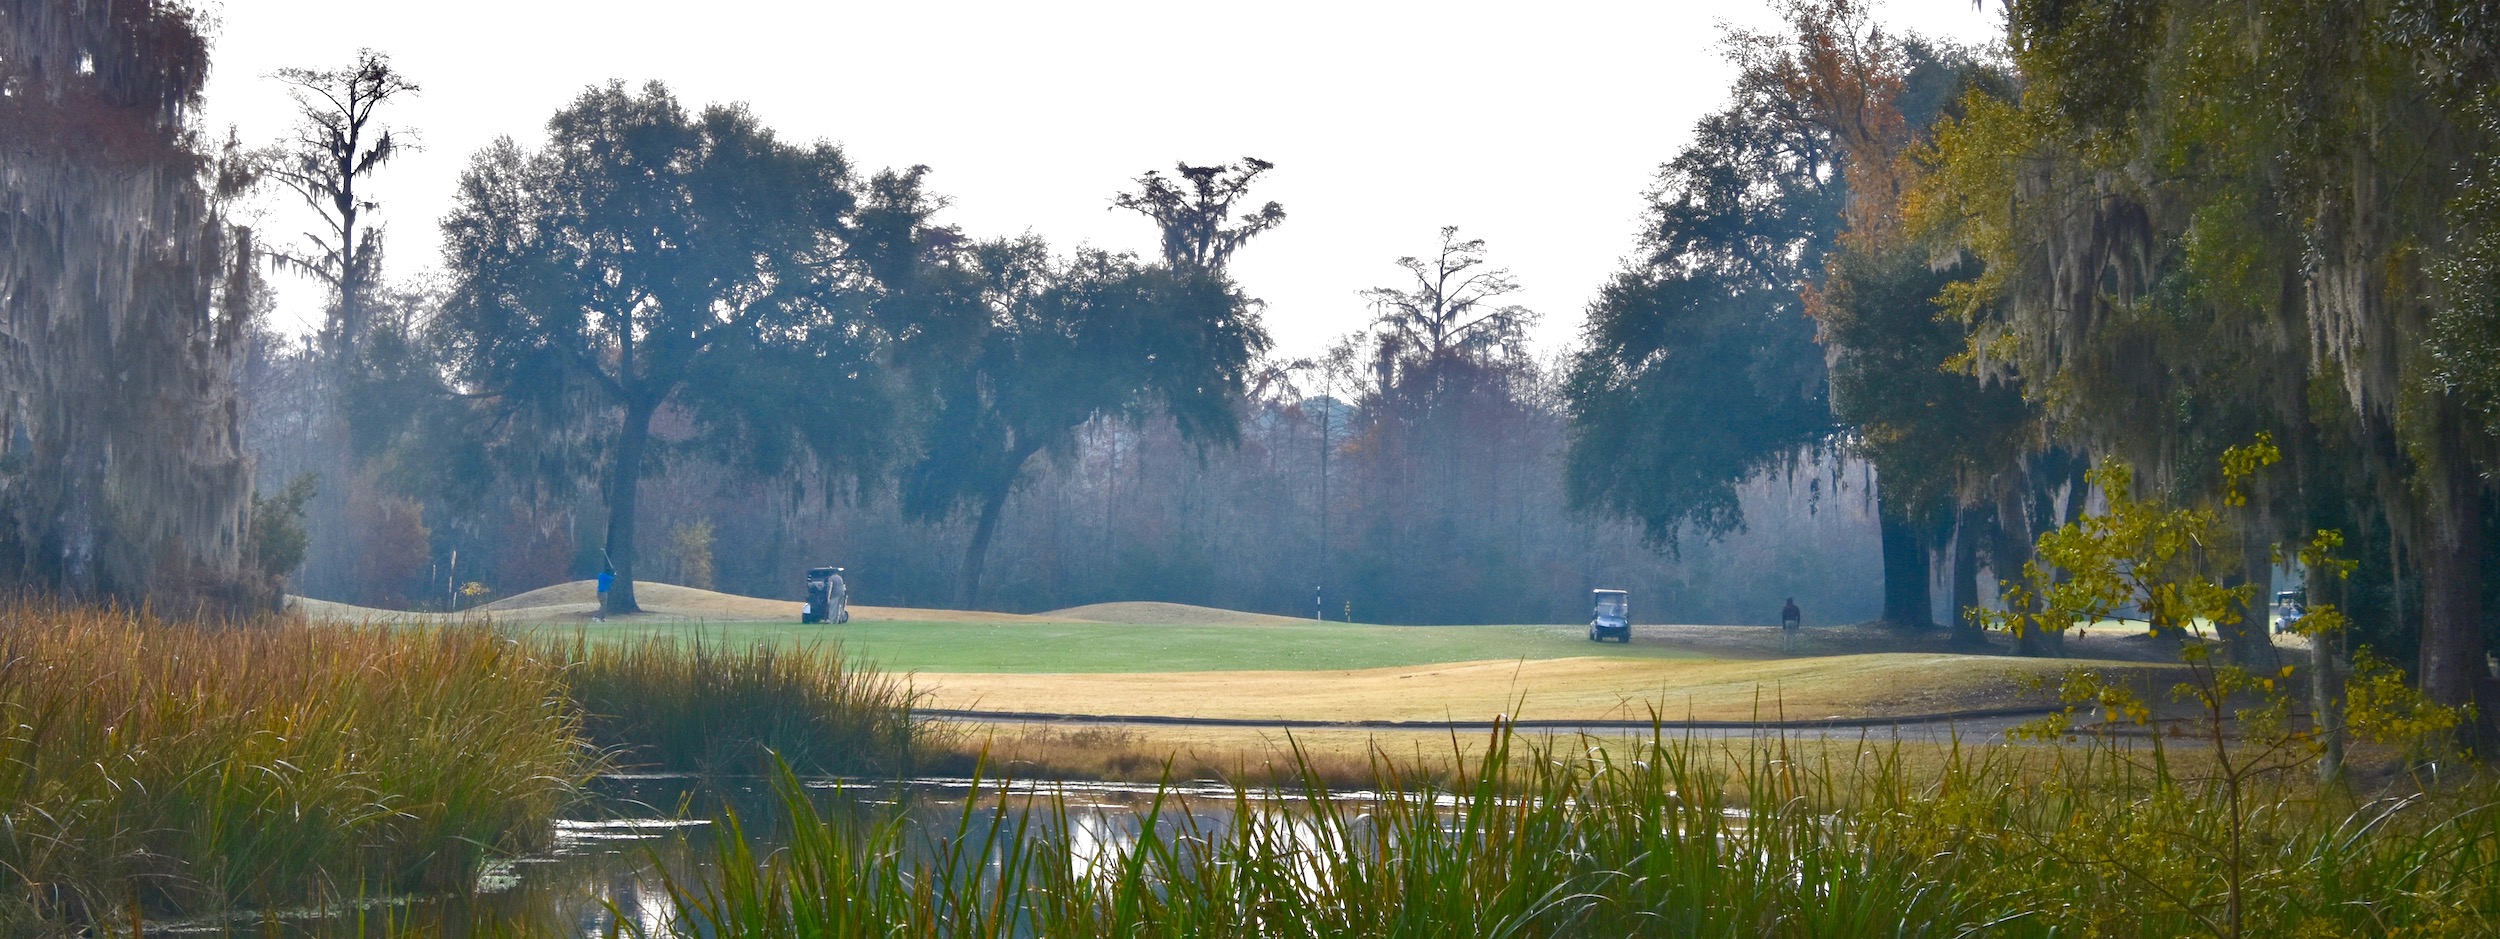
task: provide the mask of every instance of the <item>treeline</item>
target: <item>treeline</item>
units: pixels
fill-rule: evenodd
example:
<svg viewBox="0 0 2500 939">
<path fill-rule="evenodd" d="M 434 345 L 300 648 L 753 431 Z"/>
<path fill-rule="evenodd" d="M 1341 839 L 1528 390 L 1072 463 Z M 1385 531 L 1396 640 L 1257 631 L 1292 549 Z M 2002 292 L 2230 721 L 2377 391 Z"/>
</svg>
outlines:
<svg viewBox="0 0 2500 939">
<path fill-rule="evenodd" d="M 1588 347 L 1574 360 L 1572 480 L 1579 503 L 1640 517 L 1657 537 L 1740 524 L 1730 493 L 1762 469 L 1830 440 L 1873 463 L 1879 477 L 1887 620 L 1924 625 L 1932 566 L 1949 570 L 1950 610 L 1973 611 L 1995 593 L 1981 567 L 2044 591 L 2063 582 L 2060 569 L 2025 573 L 2039 538 L 2096 502 L 2087 470 L 2132 468 L 2129 497 L 2222 512 L 2227 539 L 2143 548 L 2247 591 L 2241 609 L 2217 625 L 2235 660 L 2266 662 L 2264 602 L 2278 568 L 2306 545 L 2334 567 L 2302 578 L 2310 607 L 2348 616 L 2351 630 L 2320 637 L 2331 653 L 2348 641 L 2414 659 L 2429 697 L 2494 713 L 2489 645 L 2500 601 L 2492 477 L 2500 467 L 2500 272 L 2491 181 L 2500 170 L 2500 21 L 2469 4 L 2414 0 L 2385 3 L 2010 3 L 1999 50 L 1968 50 L 1884 32 L 1852 1 L 1800 0 L 1780 32 L 1732 37 L 1741 74 L 1731 106 L 1703 122 L 1697 143 L 1671 164 L 1644 255 L 1593 308 Z M 2283 457 L 2244 492 L 2226 488 L 2253 457 L 2273 446 Z M 2054 633 L 2024 636 L 2029 651 L 2055 651 Z M 1675 449 L 1677 439 L 1722 439 L 1717 449 Z M 1975 637 L 1983 618 L 1964 612 L 1954 624 Z"/>
<path fill-rule="evenodd" d="M 346 71 L 291 73 L 310 133 L 262 153 L 337 238 L 363 252 L 294 258 L 335 288 L 328 325 L 300 342 L 264 335 L 246 371 L 251 436 L 272 517 L 298 518 L 306 558 L 292 585 L 309 595 L 383 606 L 456 607 L 614 568 L 614 611 L 632 610 L 637 577 L 787 597 L 807 566 L 844 565 L 862 603 L 1037 609 L 1142 598 L 1385 622 L 1571 621 L 1597 586 L 1637 590 L 1645 617 L 1760 622 L 1792 595 L 1828 621 L 1863 619 L 1872 578 L 1864 472 L 1827 453 L 1748 490 L 1766 524 L 1752 537 L 1662 558 L 1629 525 L 1571 513 L 1559 485 L 1565 415 L 1550 372 L 1530 358 L 1513 279 L 1452 228 L 1429 255 L 1399 259 L 1386 286 L 1365 293 L 1376 322 L 1319 358 L 1286 361 L 1269 353 L 1257 306 L 1226 272 L 1233 253 L 1286 219 L 1281 205 L 1249 200 L 1262 160 L 1148 173 L 1111 201 L 1160 229 L 1161 258 L 1054 250 L 1037 236 L 980 240 L 943 223 L 923 169 L 862 174 L 829 145 L 785 143 L 738 106 L 685 109 L 662 87 L 595 86 L 550 120 L 544 148 L 503 141 L 476 155 L 450 218 L 442 282 L 394 285 L 379 276 L 379 236 L 335 205 L 389 156 L 388 102 L 419 88 L 371 52 Z"/>
<path fill-rule="evenodd" d="M 1371 368 L 1348 369 L 1342 349 L 1336 360 L 1264 362 L 1243 400 L 1236 447 L 1193 447 L 1168 419 L 1099 418 L 1080 426 L 1064 449 L 1038 457 L 997 522 L 982 605 L 1028 612 L 1112 600 L 1160 600 L 1379 622 L 1567 622 L 1581 616 L 1592 586 L 1633 589 L 1642 621 L 1762 623 L 1792 594 L 1821 622 L 1854 622 L 1875 616 L 1875 522 L 1863 463 L 1803 465 L 1744 487 L 1750 530 L 1670 557 L 1645 546 L 1636 527 L 1570 512 L 1558 483 L 1566 422 L 1547 370 L 1526 359 L 1506 363 L 1499 393 L 1471 397 L 1424 428 L 1396 420 Z M 926 522 L 907 513 L 896 482 L 748 476 L 719 456 L 689 447 L 673 450 L 643 483 L 638 511 L 649 539 L 640 568 L 649 579 L 762 596 L 795 596 L 799 570 L 841 563 L 860 603 L 945 607 L 957 601 L 965 546 L 978 522 L 969 512 Z M 598 571 L 604 514 L 595 491 L 533 504 L 508 480 L 488 496 L 496 511 L 462 516 L 447 502 L 395 489 L 375 466 L 323 486 L 306 513 L 315 549 L 293 579 L 302 594 L 396 607 L 467 605 Z M 279 344 L 257 372 L 251 437 L 269 487 L 321 466 L 318 408 L 295 407 L 317 358 Z M 665 418 L 657 435 L 673 445 L 692 441 L 685 424 Z"/>
</svg>

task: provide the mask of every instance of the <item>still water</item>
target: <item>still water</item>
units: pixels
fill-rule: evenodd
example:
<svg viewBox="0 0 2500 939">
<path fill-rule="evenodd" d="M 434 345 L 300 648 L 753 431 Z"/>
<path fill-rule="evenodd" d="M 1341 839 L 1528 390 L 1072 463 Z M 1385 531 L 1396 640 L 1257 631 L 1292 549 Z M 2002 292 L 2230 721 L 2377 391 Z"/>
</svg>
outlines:
<svg viewBox="0 0 2500 939">
<path fill-rule="evenodd" d="M 547 852 L 491 863 L 469 895 L 377 898 L 314 909 L 251 912 L 228 919 L 149 925 L 150 936 L 277 936 L 292 939 L 365 939 L 401 935 L 466 937 L 681 935 L 670 884 L 698 892 L 719 861 L 727 812 L 734 812 L 758 861 L 785 842 L 783 811 L 768 781 L 698 781 L 690 777 L 618 775 L 595 779 L 587 800 L 555 822 Z M 1150 814 L 1163 837 L 1221 832 L 1234 820 L 1236 791 L 1230 787 L 1177 785 L 1158 787 L 1113 783 L 1052 782 L 1000 784 L 948 777 L 901 781 L 812 780 L 804 785 L 819 814 L 871 822 L 900 820 L 905 826 L 907 851 L 933 852 L 936 839 L 961 831 L 969 809 L 974 833 L 988 830 L 989 819 L 1029 808 L 1027 839 L 1065 839 L 1077 858 L 1106 862 L 1136 842 Z M 1292 805 L 1297 796 L 1270 792 L 1257 795 L 1261 806 Z"/>
</svg>

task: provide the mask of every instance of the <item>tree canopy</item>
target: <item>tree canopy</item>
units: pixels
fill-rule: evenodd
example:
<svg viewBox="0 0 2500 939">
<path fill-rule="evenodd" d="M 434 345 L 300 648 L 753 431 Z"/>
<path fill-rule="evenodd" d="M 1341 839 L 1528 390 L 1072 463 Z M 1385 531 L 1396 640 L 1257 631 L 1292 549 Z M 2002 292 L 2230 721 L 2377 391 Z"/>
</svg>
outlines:
<svg viewBox="0 0 2500 939">
<path fill-rule="evenodd" d="M 1607 283 L 1593 302 L 1564 384 L 1572 428 L 1566 483 L 1574 506 L 1639 519 L 1654 542 L 1672 549 L 1685 532 L 1717 537 L 1743 527 L 1736 487 L 1827 442 L 1833 434 L 1824 357 L 1800 294 L 1838 235 L 1846 190 L 1840 145 L 1829 128 L 1807 118 L 1776 56 L 1742 45 L 1734 54 L 1741 70 L 1730 105 L 1700 121 L 1693 142 L 1666 165 L 1649 197 L 1648 222 L 1633 263 Z"/>
<path fill-rule="evenodd" d="M 1089 250 L 1061 260 L 1035 237 L 982 243 L 952 260 L 953 302 L 974 314 L 950 317 L 971 330 L 950 343 L 955 361 L 931 367 L 937 400 L 924 453 L 902 482 L 905 509 L 919 519 L 942 519 L 970 506 L 977 514 L 959 581 L 958 602 L 969 607 L 979 600 L 982 568 L 1001 511 L 1034 455 L 1069 445 L 1075 430 L 1098 417 L 1170 416 L 1185 438 L 1201 445 L 1232 443 L 1238 432 L 1235 405 L 1245 393 L 1252 360 L 1268 347 L 1253 306 L 1221 269 L 1239 243 L 1281 221 L 1284 211 L 1273 203 L 1235 225 L 1226 224 L 1230 207 L 1267 163 L 1251 159 L 1238 167 L 1180 167 L 1194 189 L 1185 192 L 1151 171 L 1115 203 L 1146 215 L 1164 228 L 1167 263 L 1149 266 L 1127 256 Z"/>
<path fill-rule="evenodd" d="M 502 463 L 552 475 L 597 473 L 608 504 L 606 556 L 618 575 L 609 610 L 634 611 L 637 485 L 655 463 L 654 418 L 668 410 L 753 468 L 785 469 L 803 458 L 830 467 L 874 468 L 894 453 L 892 397 L 871 361 L 878 354 L 877 289 L 859 245 L 893 243 L 892 233 L 863 233 L 862 184 L 832 144 L 794 145 L 781 140 L 740 106 L 715 105 L 690 113 L 656 82 L 636 93 L 613 83 L 590 89 L 549 121 L 549 144 L 532 153 L 506 138 L 479 154 L 461 180 L 458 206 L 443 224 L 453 288 L 436 333 L 460 393 L 474 398 Z M 884 224 L 914 225 L 912 213 L 887 211 Z M 912 187 L 887 186 L 888 200 L 913 198 Z"/>
<path fill-rule="evenodd" d="M 2454 3 L 2017 3 L 2009 6 L 2008 46 L 2023 86 L 2011 101 L 1974 97 L 1926 158 L 1937 170 L 1912 194 L 1913 218 L 1943 250 L 1968 252 L 1983 269 L 1942 296 L 1972 327 L 1970 358 L 1981 374 L 2017 377 L 2063 434 L 2145 466 L 2145 487 L 2206 488 L 2209 457 L 2260 429 L 2289 442 L 2298 478 L 2241 514 L 2251 544 L 2273 539 L 2287 525 L 2384 531 L 2388 554 L 2418 561 L 2421 668 L 2425 690 L 2445 704 L 2475 700 L 2485 682 L 2488 502 L 2495 436 L 2474 410 L 2473 381 L 2441 364 L 2472 348 L 2484 257 L 2475 250 L 2474 180 L 2496 143 L 2479 107 L 2496 74 L 2492 20 Z M 2406 592 L 2381 574 L 2399 622 Z"/>
<path fill-rule="evenodd" d="M 288 86 L 298 115 L 289 139 L 254 153 L 260 172 L 298 197 L 319 218 L 321 229 L 304 233 L 305 244 L 277 249 L 271 255 L 290 268 L 318 280 L 332 291 L 334 304 L 324 334 L 338 349 L 354 351 L 364 330 L 366 296 L 378 286 L 382 231 L 366 217 L 380 205 L 363 185 L 406 146 L 403 134 L 382 118 L 381 110 L 394 99 L 421 92 L 421 87 L 393 66 L 388 55 L 364 48 L 351 66 L 343 69 L 284 68 L 276 76 Z"/>
</svg>

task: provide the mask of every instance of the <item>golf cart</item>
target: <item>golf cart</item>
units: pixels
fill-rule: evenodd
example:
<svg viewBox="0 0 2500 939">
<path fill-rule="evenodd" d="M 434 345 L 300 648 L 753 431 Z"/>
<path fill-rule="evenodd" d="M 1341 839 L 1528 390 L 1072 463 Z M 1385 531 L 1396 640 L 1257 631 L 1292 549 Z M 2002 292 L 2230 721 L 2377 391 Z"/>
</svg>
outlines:
<svg viewBox="0 0 2500 939">
<path fill-rule="evenodd" d="M 1628 592 L 1623 590 L 1599 589 L 1593 591 L 1594 617 L 1589 626 L 1588 639 L 1593 642 L 1611 638 L 1625 644 L 1629 643 Z"/>
<path fill-rule="evenodd" d="M 808 570 L 806 580 L 806 600 L 802 612 L 802 624 L 831 623 L 835 624 L 846 623 L 849 619 L 847 591 L 841 567 L 821 567 Z"/>
<path fill-rule="evenodd" d="M 2292 631 L 2300 619 L 2306 615 L 2304 590 L 2279 591 L 2274 597 L 2273 609 L 2274 633 L 2284 633 Z"/>
</svg>

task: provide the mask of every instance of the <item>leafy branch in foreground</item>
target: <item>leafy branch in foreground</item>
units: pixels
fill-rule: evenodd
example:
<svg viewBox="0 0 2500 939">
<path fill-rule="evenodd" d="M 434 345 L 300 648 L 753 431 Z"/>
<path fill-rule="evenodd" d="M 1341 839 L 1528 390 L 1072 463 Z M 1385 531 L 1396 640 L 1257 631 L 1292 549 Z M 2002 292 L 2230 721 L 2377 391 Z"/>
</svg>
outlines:
<svg viewBox="0 0 2500 939">
<path fill-rule="evenodd" d="M 2187 680 L 2171 687 L 2172 700 L 2189 706 L 2190 716 L 2167 727 L 2172 736 L 2190 736 L 2207 753 L 2212 773 L 2196 782 L 2225 810 L 2221 829 L 2201 837 L 2178 832 L 2147 832 L 2147 838 L 2196 841 L 2187 847 L 2217 862 L 2227 875 L 2222 919 L 2203 922 L 2212 934 L 2244 936 L 2251 871 L 2249 796 L 2255 783 L 2320 758 L 2340 762 L 2331 653 L 2320 656 L 2314 720 L 2297 721 L 2289 685 L 2294 665 L 2268 671 L 2216 660 L 2205 630 L 2227 633 L 2239 624 L 2258 587 L 2225 582 L 2237 552 L 2223 550 L 2233 536 L 2222 510 L 2246 506 L 2245 485 L 2282 456 L 2269 435 L 2260 434 L 2254 442 L 2225 450 L 2220 497 L 2183 508 L 2136 496 L 2132 466 L 2112 458 L 2086 475 L 2107 494 L 2108 509 L 2043 534 L 2020 582 L 2005 583 L 2004 611 L 1973 611 L 1974 617 L 2019 636 L 2119 619 L 2129 611 L 2147 621 L 2152 636 L 2177 641 Z M 2441 707 L 2405 684 L 2402 671 L 2364 651 L 2357 658 L 2344 704 L 2352 713 L 2352 725 L 2377 739 L 2408 740 L 2415 754 L 2426 753 L 2463 719 L 2456 709 Z M 2089 669 L 2069 672 L 2057 693 L 2065 709 L 2015 731 L 2017 737 L 2052 739 L 2072 736 L 2078 709 L 2098 707 L 2104 722 L 2150 726 L 2159 719 L 2156 706 L 2126 684 Z M 2312 576 L 2342 580 L 2352 565 L 2336 556 L 2342 534 L 2322 530 L 2298 553 Z M 2332 604 L 2321 604 L 2296 626 L 2320 649 L 2341 647 L 2345 620 Z M 2168 764 L 2163 735 L 2151 737 L 2155 765 Z"/>
</svg>

